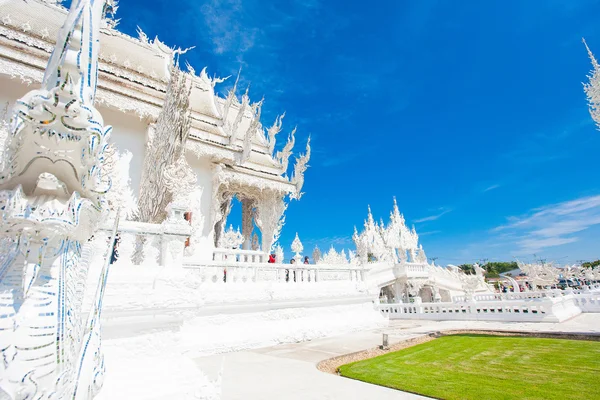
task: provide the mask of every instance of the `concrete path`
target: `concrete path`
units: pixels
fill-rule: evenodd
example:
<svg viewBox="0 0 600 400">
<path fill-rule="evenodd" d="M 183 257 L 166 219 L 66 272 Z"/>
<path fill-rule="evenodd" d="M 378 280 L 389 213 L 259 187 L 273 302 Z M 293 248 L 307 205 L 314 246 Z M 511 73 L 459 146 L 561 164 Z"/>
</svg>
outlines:
<svg viewBox="0 0 600 400">
<path fill-rule="evenodd" d="M 316 364 L 322 360 L 378 346 L 381 342 L 382 333 L 388 333 L 390 344 L 438 331 L 458 329 L 508 330 L 517 331 L 587 333 L 600 333 L 600 314 L 582 314 L 561 324 L 552 323 L 481 322 L 477 321 L 445 321 L 441 322 L 413 320 L 391 321 L 390 326 L 386 328 L 305 342 L 205 357 L 195 359 L 196 365 L 212 380 L 216 379 L 219 370 L 223 367 L 222 384 L 222 400 L 249 400 L 288 399 L 295 400 L 324 399 L 416 399 L 424 397 L 376 386 L 321 372 L 316 369 Z"/>
<path fill-rule="evenodd" d="M 221 367 L 223 368 L 222 383 L 222 400 L 267 400 L 271 399 L 302 400 L 375 399 L 379 400 L 424 399 L 424 397 L 361 382 L 317 371 L 316 364 L 323 360 L 377 346 L 381 339 L 381 334 L 373 332 L 361 332 L 341 336 L 294 344 L 288 344 L 265 348 L 199 358 L 195 360 L 198 366 L 211 380 L 215 380 Z M 396 339 L 420 336 L 411 334 L 405 335 L 393 335 Z"/>
</svg>

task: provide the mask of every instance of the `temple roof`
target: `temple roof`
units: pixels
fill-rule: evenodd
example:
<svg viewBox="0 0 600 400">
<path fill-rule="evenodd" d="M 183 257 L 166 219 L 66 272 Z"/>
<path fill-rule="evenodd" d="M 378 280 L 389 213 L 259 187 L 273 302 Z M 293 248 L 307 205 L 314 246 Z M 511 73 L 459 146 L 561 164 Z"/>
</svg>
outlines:
<svg viewBox="0 0 600 400">
<path fill-rule="evenodd" d="M 97 99 L 98 103 L 129 113 L 134 113 L 143 118 L 156 119 L 161 108 L 169 78 L 169 69 L 176 55 L 184 51 L 168 47 L 157 38 L 150 40 L 140 29 L 138 38 L 131 37 L 107 25 L 101 29 L 99 75 Z M 261 123 L 255 120 L 256 109 L 251 104 L 243 105 L 237 97 L 225 99 L 216 94 L 214 88 L 223 79 L 211 79 L 203 69 L 199 74 L 194 74 L 190 100 L 192 124 L 190 138 L 209 155 L 211 150 L 225 148 L 234 153 L 243 153 L 245 134 L 252 131 L 251 150 L 241 161 L 237 156 L 237 164 L 271 175 L 285 175 L 286 171 L 272 153 L 275 144 L 270 145 Z M 28 82 L 40 82 L 57 34 L 67 14 L 67 10 L 63 6 L 50 4 L 40 0 L 10 0 L 4 2 L 0 11 L 0 73 L 18 77 Z"/>
</svg>

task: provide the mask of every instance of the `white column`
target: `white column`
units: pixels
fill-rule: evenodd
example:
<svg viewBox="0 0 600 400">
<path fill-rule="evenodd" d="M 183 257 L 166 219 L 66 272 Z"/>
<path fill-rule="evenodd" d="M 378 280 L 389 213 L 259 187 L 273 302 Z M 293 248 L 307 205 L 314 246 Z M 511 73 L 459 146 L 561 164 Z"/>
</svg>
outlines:
<svg viewBox="0 0 600 400">
<path fill-rule="evenodd" d="M 398 303 L 402 302 L 401 300 L 405 291 L 402 282 L 396 281 L 394 284 L 393 289 L 394 287 L 394 294 L 396 303 Z"/>
<path fill-rule="evenodd" d="M 253 229 L 253 225 L 252 212 L 253 204 L 252 200 L 243 197 L 242 202 L 242 234 L 244 237 L 244 241 L 242 247 L 245 250 L 249 250 L 251 247 L 252 233 Z"/>
</svg>

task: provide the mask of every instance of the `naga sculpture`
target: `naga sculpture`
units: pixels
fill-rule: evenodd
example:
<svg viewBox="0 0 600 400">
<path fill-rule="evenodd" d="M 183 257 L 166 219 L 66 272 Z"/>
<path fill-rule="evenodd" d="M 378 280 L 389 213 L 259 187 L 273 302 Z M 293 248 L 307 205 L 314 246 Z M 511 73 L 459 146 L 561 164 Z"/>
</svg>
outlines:
<svg viewBox="0 0 600 400">
<path fill-rule="evenodd" d="M 102 117 L 94 107 L 97 73 L 99 29 L 104 14 L 113 4 L 104 0 L 73 0 L 45 73 L 41 89 L 31 91 L 16 102 L 0 176 L 0 354 L 0 399 L 91 399 L 101 387 L 104 367 L 100 344 L 99 318 L 106 267 L 100 277 L 95 304 L 88 316 L 82 315 L 82 304 L 91 252 L 89 240 L 94 233 L 105 209 L 103 195 L 110 187 L 110 180 L 103 172 L 104 155 L 111 128 L 104 126 Z"/>
</svg>

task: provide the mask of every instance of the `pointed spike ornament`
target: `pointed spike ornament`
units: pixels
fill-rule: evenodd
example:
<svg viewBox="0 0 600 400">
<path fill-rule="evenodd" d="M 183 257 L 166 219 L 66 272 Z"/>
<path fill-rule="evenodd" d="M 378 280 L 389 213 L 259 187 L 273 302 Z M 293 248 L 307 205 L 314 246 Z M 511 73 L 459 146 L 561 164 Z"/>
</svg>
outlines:
<svg viewBox="0 0 600 400">
<path fill-rule="evenodd" d="M 258 129 L 262 129 L 260 124 L 260 120 L 264 98 L 261 101 L 251 106 L 253 117 L 252 121 L 250 125 L 245 134 L 242 153 L 239 165 L 247 161 L 250 157 L 252 147 L 252 143 L 253 139 L 256 134 Z"/>
<path fill-rule="evenodd" d="M 592 64 L 593 69 L 587 77 L 589 82 L 583 84 L 585 93 L 588 101 L 589 111 L 592 118 L 595 122 L 598 129 L 600 129 L 600 65 L 584 40 L 583 41 L 586 48 Z"/>
<path fill-rule="evenodd" d="M 306 147 L 306 153 L 298 158 L 296 159 L 296 163 L 294 167 L 294 173 L 292 178 L 291 183 L 295 185 L 296 189 L 295 193 L 290 197 L 298 200 L 302 197 L 303 193 L 301 192 L 304 182 L 304 174 L 308 167 L 308 163 L 310 159 L 311 153 L 310 140 L 310 136 L 309 136 Z"/>
<path fill-rule="evenodd" d="M 234 101 L 237 102 L 236 91 L 237 93 L 237 86 L 240 78 L 241 72 L 241 66 L 237 76 L 232 89 L 229 90 L 223 109 L 222 118 L 224 127 L 226 125 L 228 116 L 229 114 L 229 110 Z"/>
<path fill-rule="evenodd" d="M 281 115 L 277 116 L 272 126 L 267 130 L 268 136 L 269 152 L 272 156 L 276 145 L 276 135 L 281 131 L 283 118 L 284 118 L 286 113 L 285 112 Z"/>
<path fill-rule="evenodd" d="M 235 142 L 238 138 L 238 129 L 246 111 L 250 105 L 249 90 L 249 86 L 248 86 L 245 93 L 242 97 L 242 101 L 240 107 L 239 105 L 238 113 L 231 127 L 229 134 L 229 144 L 235 144 Z"/>
<path fill-rule="evenodd" d="M 295 135 L 297 127 L 295 127 L 289 135 L 288 140 L 282 151 L 276 153 L 276 158 L 280 164 L 282 173 L 286 174 L 289 163 L 289 157 L 291 156 L 292 152 L 295 142 Z"/>
</svg>

